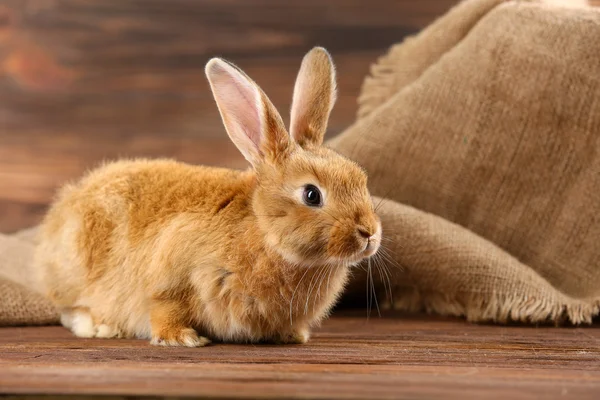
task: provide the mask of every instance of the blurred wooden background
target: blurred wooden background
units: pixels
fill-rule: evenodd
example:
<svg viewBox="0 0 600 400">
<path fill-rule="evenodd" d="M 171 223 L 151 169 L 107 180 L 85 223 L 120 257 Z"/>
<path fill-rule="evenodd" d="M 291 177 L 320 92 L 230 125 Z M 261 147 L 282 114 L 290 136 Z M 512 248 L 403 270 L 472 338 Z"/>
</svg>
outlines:
<svg viewBox="0 0 600 400">
<path fill-rule="evenodd" d="M 38 222 L 57 187 L 105 159 L 140 156 L 172 157 L 189 162 L 245 168 L 245 162 L 227 138 L 202 70 L 209 57 L 222 56 L 235 62 L 260 84 L 287 120 L 294 80 L 303 54 L 315 44 L 330 49 L 338 68 L 340 97 L 331 119 L 330 134 L 338 133 L 353 121 L 356 109 L 356 97 L 369 65 L 392 44 L 417 31 L 453 5 L 456 0 L 164 0 L 0 0 L 0 232 L 11 232 Z"/>
<path fill-rule="evenodd" d="M 105 159 L 140 156 L 174 157 L 188 162 L 238 167 L 246 165 L 226 136 L 205 79 L 203 68 L 210 56 L 223 56 L 235 62 L 259 83 L 287 119 L 294 80 L 302 55 L 315 44 L 330 49 L 338 68 L 339 100 L 332 116 L 329 135 L 338 133 L 354 121 L 356 98 L 369 65 L 391 45 L 416 32 L 449 9 L 458 0 L 86 0 L 0 0 L 0 232 L 9 232 L 38 223 L 57 187 Z"/>
</svg>

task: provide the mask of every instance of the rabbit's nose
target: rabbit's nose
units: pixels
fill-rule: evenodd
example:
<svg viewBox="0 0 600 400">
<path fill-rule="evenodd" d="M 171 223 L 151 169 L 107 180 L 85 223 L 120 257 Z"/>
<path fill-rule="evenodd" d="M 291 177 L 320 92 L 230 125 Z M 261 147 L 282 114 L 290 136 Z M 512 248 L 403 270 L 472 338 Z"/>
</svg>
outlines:
<svg viewBox="0 0 600 400">
<path fill-rule="evenodd" d="M 367 228 L 363 227 L 358 227 L 357 230 L 358 234 L 362 237 L 366 239 L 370 239 L 374 234 L 370 232 Z"/>
</svg>

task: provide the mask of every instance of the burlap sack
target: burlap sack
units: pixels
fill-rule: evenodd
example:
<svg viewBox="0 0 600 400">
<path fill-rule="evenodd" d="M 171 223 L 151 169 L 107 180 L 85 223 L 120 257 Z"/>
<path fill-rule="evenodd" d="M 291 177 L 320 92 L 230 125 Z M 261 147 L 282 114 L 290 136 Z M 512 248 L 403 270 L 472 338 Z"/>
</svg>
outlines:
<svg viewBox="0 0 600 400">
<path fill-rule="evenodd" d="M 393 200 L 383 202 L 379 209 L 383 221 L 386 251 L 393 260 L 386 263 L 392 274 L 393 307 L 465 316 L 473 321 L 588 322 L 600 311 L 600 227 L 598 223 L 600 182 L 600 12 L 589 9 L 562 9 L 539 3 L 530 4 L 492 0 L 466 0 L 418 35 L 395 47 L 373 67 L 372 76 L 365 80 L 357 122 L 329 144 L 368 168 L 372 192 Z M 0 325 L 56 323 L 57 315 L 49 304 L 33 291 L 30 271 L 34 229 L 14 236 L 0 235 L 0 289 Z M 358 280 L 349 291 L 365 295 L 365 282 Z M 384 285 L 378 281 L 378 290 L 383 293 Z"/>
<path fill-rule="evenodd" d="M 598 313 L 600 301 L 600 82 L 600 11 L 589 8 L 557 8 L 546 3 L 467 0 L 418 35 L 396 46 L 372 68 L 372 75 L 364 83 L 358 122 L 330 143 L 333 147 L 364 165 L 369 172 L 372 192 L 399 202 L 384 204 L 382 211 L 391 253 L 405 271 L 393 276 L 395 308 L 425 309 L 446 314 L 465 315 L 472 320 L 569 321 L 573 323 L 588 322 Z"/>
<path fill-rule="evenodd" d="M 36 228 L 23 231 L 13 235 L 0 235 L 0 326 L 13 325 L 40 325 L 58 323 L 58 318 L 56 311 L 49 301 L 35 291 L 35 286 L 31 272 L 32 258 L 35 242 Z"/>
</svg>

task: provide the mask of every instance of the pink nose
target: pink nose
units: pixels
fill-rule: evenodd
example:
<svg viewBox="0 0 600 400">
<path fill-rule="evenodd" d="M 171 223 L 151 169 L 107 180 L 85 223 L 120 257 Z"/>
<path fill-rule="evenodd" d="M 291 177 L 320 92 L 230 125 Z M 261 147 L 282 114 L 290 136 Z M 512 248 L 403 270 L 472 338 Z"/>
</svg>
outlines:
<svg viewBox="0 0 600 400">
<path fill-rule="evenodd" d="M 363 228 L 358 228 L 357 230 L 360 236 L 366 239 L 368 239 L 372 238 L 373 234 L 370 233 L 370 232 Z"/>
</svg>

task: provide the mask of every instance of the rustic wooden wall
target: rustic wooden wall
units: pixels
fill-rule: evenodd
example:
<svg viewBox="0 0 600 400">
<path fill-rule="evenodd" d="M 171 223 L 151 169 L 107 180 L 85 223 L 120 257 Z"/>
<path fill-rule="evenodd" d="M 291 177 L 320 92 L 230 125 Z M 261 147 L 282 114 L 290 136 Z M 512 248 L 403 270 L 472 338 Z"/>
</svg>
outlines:
<svg viewBox="0 0 600 400">
<path fill-rule="evenodd" d="M 294 78 L 302 56 L 311 46 L 320 45 L 330 48 L 338 67 L 340 98 L 332 116 L 330 134 L 337 133 L 353 121 L 356 108 L 356 97 L 369 64 L 392 44 L 424 27 L 458 0 L 57 0 L 0 0 L 0 232 L 9 232 L 37 223 L 58 185 L 78 175 L 101 160 L 127 156 L 159 156 L 174 157 L 189 162 L 240 167 L 246 165 L 226 136 L 205 80 L 203 68 L 208 58 L 217 55 L 229 58 L 246 70 L 263 88 L 287 118 Z"/>
<path fill-rule="evenodd" d="M 246 165 L 226 136 L 204 76 L 203 67 L 209 58 L 216 55 L 231 59 L 255 78 L 287 118 L 294 78 L 303 53 L 316 44 L 330 48 L 338 67 L 340 98 L 332 117 L 330 134 L 338 132 L 352 122 L 356 108 L 356 97 L 369 64 L 390 45 L 427 24 L 454 4 L 457 0 L 326 0 L 0 0 L 0 232 L 9 232 L 37 223 L 58 185 L 78 175 L 101 160 L 127 156 L 171 156 L 189 162 L 241 167 Z"/>
</svg>

